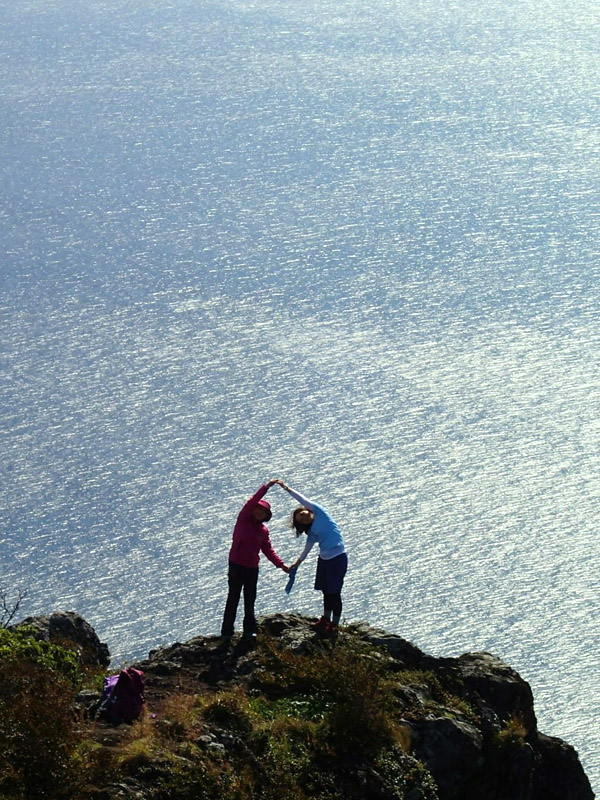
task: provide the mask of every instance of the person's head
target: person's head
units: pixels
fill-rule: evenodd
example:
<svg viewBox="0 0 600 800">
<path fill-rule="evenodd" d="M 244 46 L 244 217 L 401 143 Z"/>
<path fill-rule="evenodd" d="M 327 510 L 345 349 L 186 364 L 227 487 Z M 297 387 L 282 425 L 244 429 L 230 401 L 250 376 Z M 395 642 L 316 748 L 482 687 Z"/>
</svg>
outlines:
<svg viewBox="0 0 600 800">
<path fill-rule="evenodd" d="M 314 513 L 309 509 L 303 506 L 302 506 L 295 509 L 292 514 L 291 527 L 295 529 L 297 537 L 302 533 L 306 533 L 310 528 L 314 519 Z"/>
<path fill-rule="evenodd" d="M 252 515 L 254 519 L 258 522 L 262 523 L 267 522 L 271 519 L 272 514 L 270 504 L 265 500 L 261 499 L 252 509 Z"/>
</svg>

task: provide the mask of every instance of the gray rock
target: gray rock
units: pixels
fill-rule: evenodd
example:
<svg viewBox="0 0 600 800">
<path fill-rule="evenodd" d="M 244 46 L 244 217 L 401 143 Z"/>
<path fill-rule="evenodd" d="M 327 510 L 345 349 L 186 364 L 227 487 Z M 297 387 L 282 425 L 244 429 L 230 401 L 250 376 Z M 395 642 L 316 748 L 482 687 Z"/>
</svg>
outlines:
<svg viewBox="0 0 600 800">
<path fill-rule="evenodd" d="M 171 675 L 181 670 L 181 664 L 173 661 L 165 660 L 157 660 L 145 665 L 144 671 L 148 673 L 153 673 L 160 676 Z"/>
<path fill-rule="evenodd" d="M 440 788 L 440 796 L 446 798 L 461 797 L 464 787 L 479 769 L 483 743 L 482 733 L 474 725 L 461 720 L 447 717 L 433 717 L 412 725 L 412 741 L 414 754 L 429 770 Z"/>
<path fill-rule="evenodd" d="M 379 628 L 371 626 L 364 622 L 356 622 L 348 626 L 347 631 L 351 634 L 374 645 L 386 651 L 396 660 L 406 667 L 425 666 L 428 658 L 421 650 L 408 641 L 397 635 L 389 633 Z"/>
<path fill-rule="evenodd" d="M 498 658 L 488 653 L 468 653 L 455 660 L 460 678 L 469 694 L 477 699 L 480 705 L 486 706 L 494 712 L 502 723 L 519 716 L 529 733 L 536 733 L 537 725 L 531 688 L 527 682 L 519 676 L 517 672 Z"/>
<path fill-rule="evenodd" d="M 595 796 L 591 789 L 589 782 L 581 767 L 577 753 L 574 748 L 562 740 L 542 734 L 538 734 L 535 748 L 538 761 L 538 765 L 534 775 L 533 790 L 533 800 L 592 800 Z"/>
<path fill-rule="evenodd" d="M 49 616 L 28 617 L 13 628 L 19 628 L 27 626 L 33 628 L 37 637 L 44 641 L 51 641 L 71 647 L 77 651 L 83 664 L 89 666 L 99 666 L 106 669 L 110 663 L 110 654 L 107 644 L 101 642 L 93 628 L 78 614 L 74 612 L 56 612 Z"/>
</svg>

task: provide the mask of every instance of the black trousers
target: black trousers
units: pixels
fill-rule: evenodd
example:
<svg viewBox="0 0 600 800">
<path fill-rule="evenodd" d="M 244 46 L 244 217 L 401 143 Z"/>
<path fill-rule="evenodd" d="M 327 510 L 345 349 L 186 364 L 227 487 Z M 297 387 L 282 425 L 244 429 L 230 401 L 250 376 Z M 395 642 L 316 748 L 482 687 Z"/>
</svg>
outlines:
<svg viewBox="0 0 600 800">
<path fill-rule="evenodd" d="M 224 636 L 232 635 L 234 631 L 234 625 L 241 593 L 243 589 L 244 603 L 244 612 L 243 629 L 245 633 L 257 633 L 257 624 L 254 609 L 257 592 L 257 585 L 259 569 L 242 566 L 229 561 L 228 582 L 229 588 L 221 631 Z"/>
<path fill-rule="evenodd" d="M 334 618 L 341 618 L 343 606 L 341 596 L 341 594 L 332 594 L 323 592 L 323 596 L 324 616 L 328 617 L 332 614 Z"/>
</svg>

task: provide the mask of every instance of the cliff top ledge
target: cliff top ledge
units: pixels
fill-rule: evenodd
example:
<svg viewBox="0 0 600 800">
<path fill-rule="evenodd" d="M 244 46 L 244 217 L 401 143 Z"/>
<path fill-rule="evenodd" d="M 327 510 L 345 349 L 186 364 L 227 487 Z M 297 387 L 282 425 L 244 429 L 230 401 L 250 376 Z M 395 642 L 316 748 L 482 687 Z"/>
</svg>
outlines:
<svg viewBox="0 0 600 800">
<path fill-rule="evenodd" d="M 233 781 L 236 775 L 247 775 L 248 791 L 228 789 L 231 797 L 372 800 L 592 800 L 595 796 L 573 747 L 538 730 L 531 687 L 515 670 L 490 653 L 468 653 L 456 658 L 435 658 L 401 637 L 359 621 L 342 627 L 336 643 L 320 640 L 313 629 L 314 619 L 290 613 L 261 617 L 258 640 L 201 636 L 156 649 L 136 665 L 146 673 L 146 727 L 154 725 L 156 735 L 186 738 L 186 750 L 175 756 L 187 771 L 215 769 L 222 780 Z M 28 621 L 43 637 L 56 628 L 63 640 L 70 635 L 89 663 L 107 666 L 108 648 L 98 640 L 93 629 L 72 611 Z M 166 766 L 155 763 L 131 774 L 115 788 L 105 787 L 93 794 L 101 800 L 132 797 L 180 800 L 180 793 L 158 793 Z M 113 750 L 118 742 L 136 735 L 132 730 L 111 729 L 105 723 L 95 722 L 97 742 Z M 180 706 L 186 697 L 195 711 L 194 722 L 173 721 L 173 707 Z M 82 714 L 93 700 L 89 693 L 81 698 Z M 269 783 L 281 780 L 284 784 L 270 794 Z M 271 764 L 275 747 L 283 764 Z M 286 776 L 277 778 L 277 770 L 287 770 Z"/>
</svg>

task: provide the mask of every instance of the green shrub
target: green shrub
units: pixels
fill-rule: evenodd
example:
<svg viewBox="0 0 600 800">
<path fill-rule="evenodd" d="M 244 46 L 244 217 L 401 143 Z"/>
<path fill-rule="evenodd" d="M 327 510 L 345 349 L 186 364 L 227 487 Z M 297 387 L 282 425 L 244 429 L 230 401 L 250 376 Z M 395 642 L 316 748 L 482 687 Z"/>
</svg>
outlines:
<svg viewBox="0 0 600 800">
<path fill-rule="evenodd" d="M 86 753 L 76 728 L 73 713 L 74 694 L 81 678 L 76 654 L 56 645 L 38 641 L 23 631 L 15 632 L 0 629 L 0 796 L 5 800 L 57 800 L 74 797 L 85 769 Z"/>
<path fill-rule="evenodd" d="M 35 638 L 33 629 L 19 628 L 18 630 L 12 631 L 5 629 L 0 629 L 0 664 L 7 662 L 20 662 L 34 664 L 45 670 L 65 679 L 74 687 L 80 685 L 82 674 L 78 656 L 75 651 L 57 644 L 39 640 Z"/>
<path fill-rule="evenodd" d="M 317 696 L 293 693 L 288 696 L 273 698 L 262 696 L 250 699 L 250 708 L 256 716 L 265 720 L 273 720 L 283 717 L 308 720 L 315 722 L 323 720 L 327 713 L 329 705 L 325 699 Z"/>
<path fill-rule="evenodd" d="M 511 748 L 520 748 L 525 745 L 528 732 L 526 727 L 520 714 L 512 714 L 506 722 L 503 728 L 497 734 L 495 738 L 495 742 L 498 747 Z"/>
<path fill-rule="evenodd" d="M 392 699 L 385 680 L 386 662 L 377 649 L 367 644 L 354 641 L 340 641 L 335 648 L 315 647 L 310 654 L 298 654 L 278 650 L 275 644 L 264 637 L 261 644 L 264 667 L 261 680 L 265 692 L 289 698 L 300 694 L 311 698 L 306 704 L 314 709 L 321 709 L 327 747 L 333 748 L 339 757 L 368 759 L 382 748 L 393 746 L 398 739 L 398 732 L 393 717 Z"/>
<path fill-rule="evenodd" d="M 182 761 L 173 768 L 168 777 L 164 778 L 156 789 L 156 800 L 225 800 L 249 800 L 249 796 L 246 792 L 244 776 L 236 772 L 230 765 L 221 763 L 215 764 L 207 759 L 192 761 Z"/>
<path fill-rule="evenodd" d="M 245 692 L 238 690 L 227 692 L 222 692 L 205 705 L 202 714 L 203 718 L 217 726 L 238 734 L 248 734 L 252 729 L 252 721 Z"/>
</svg>

